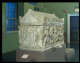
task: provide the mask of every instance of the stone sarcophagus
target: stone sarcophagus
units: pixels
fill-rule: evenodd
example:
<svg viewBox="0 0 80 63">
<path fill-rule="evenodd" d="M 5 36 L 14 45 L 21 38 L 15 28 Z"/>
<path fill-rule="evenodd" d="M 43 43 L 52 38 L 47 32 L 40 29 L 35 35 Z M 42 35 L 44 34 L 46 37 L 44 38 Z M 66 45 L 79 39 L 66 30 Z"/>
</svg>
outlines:
<svg viewBox="0 0 80 63">
<path fill-rule="evenodd" d="M 64 18 L 59 18 L 55 16 L 57 15 L 53 14 L 50 14 L 41 12 L 33 11 L 30 9 L 28 11 L 24 16 L 25 17 L 19 17 L 20 21 L 19 32 L 19 42 L 20 46 L 19 47 L 20 49 L 29 50 L 41 50 L 39 51 L 48 49 L 50 48 L 53 47 L 58 47 L 62 46 L 63 43 L 64 45 Z"/>
</svg>

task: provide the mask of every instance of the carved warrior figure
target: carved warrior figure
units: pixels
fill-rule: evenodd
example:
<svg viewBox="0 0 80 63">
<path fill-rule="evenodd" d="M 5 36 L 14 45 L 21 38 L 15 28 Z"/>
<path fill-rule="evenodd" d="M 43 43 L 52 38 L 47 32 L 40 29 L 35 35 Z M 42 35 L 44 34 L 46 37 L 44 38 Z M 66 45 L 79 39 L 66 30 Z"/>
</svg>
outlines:
<svg viewBox="0 0 80 63">
<path fill-rule="evenodd" d="M 20 21 L 19 32 L 19 38 L 20 48 L 23 49 L 39 49 L 37 50 L 41 49 L 45 49 L 46 48 L 60 46 L 62 44 L 64 44 L 64 34 L 63 36 L 64 30 L 64 19 L 63 18 L 59 18 L 57 17 L 53 14 L 44 13 L 35 11 L 32 11 L 30 8 L 27 13 L 26 13 L 24 17 L 20 17 Z"/>
</svg>

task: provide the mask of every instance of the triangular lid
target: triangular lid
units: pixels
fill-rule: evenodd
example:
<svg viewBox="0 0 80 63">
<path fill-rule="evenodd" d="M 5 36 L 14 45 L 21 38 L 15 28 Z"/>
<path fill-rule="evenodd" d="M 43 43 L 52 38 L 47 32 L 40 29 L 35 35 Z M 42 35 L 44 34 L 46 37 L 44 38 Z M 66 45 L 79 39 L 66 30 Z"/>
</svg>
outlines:
<svg viewBox="0 0 80 63">
<path fill-rule="evenodd" d="M 21 24 L 32 25 L 44 25 L 45 23 L 52 22 L 56 22 L 57 20 L 57 22 L 61 20 L 63 19 L 61 19 L 59 20 L 58 16 L 57 18 L 55 14 L 44 13 L 42 12 L 34 11 L 31 9 L 29 9 L 27 13 L 22 17 L 20 17 L 20 22 Z"/>
</svg>

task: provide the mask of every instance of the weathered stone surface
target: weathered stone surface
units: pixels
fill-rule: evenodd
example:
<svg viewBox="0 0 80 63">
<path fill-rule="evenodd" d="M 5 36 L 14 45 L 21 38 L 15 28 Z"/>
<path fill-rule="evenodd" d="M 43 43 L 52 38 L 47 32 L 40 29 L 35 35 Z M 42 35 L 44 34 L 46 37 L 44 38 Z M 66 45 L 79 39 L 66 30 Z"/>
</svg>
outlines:
<svg viewBox="0 0 80 63">
<path fill-rule="evenodd" d="M 20 48 L 23 49 L 29 49 L 36 50 L 40 50 L 52 47 L 61 46 L 61 44 L 64 44 L 64 34 L 63 36 L 64 32 L 64 19 L 63 18 L 59 18 L 54 15 L 56 14 L 51 14 L 39 12 L 33 11 L 30 9 L 25 15 L 24 17 L 20 17 L 20 21 L 19 32 L 19 38 Z"/>
</svg>

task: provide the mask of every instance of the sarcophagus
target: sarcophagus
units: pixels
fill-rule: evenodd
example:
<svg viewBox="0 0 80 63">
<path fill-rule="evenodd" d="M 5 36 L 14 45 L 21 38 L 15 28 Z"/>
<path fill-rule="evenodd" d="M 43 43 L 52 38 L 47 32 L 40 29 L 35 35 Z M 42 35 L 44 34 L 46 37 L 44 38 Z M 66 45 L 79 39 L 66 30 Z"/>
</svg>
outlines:
<svg viewBox="0 0 80 63">
<path fill-rule="evenodd" d="M 30 9 L 29 9 L 27 13 L 22 17 L 20 16 L 19 20 L 20 19 L 19 34 L 19 45 L 20 43 L 19 47 L 20 49 L 29 50 L 44 50 L 48 49 L 52 47 L 60 47 L 63 43 L 64 45 L 64 18 L 60 18 L 56 17 L 56 15 L 55 14 L 51 14 L 40 12 L 34 11 Z"/>
</svg>

